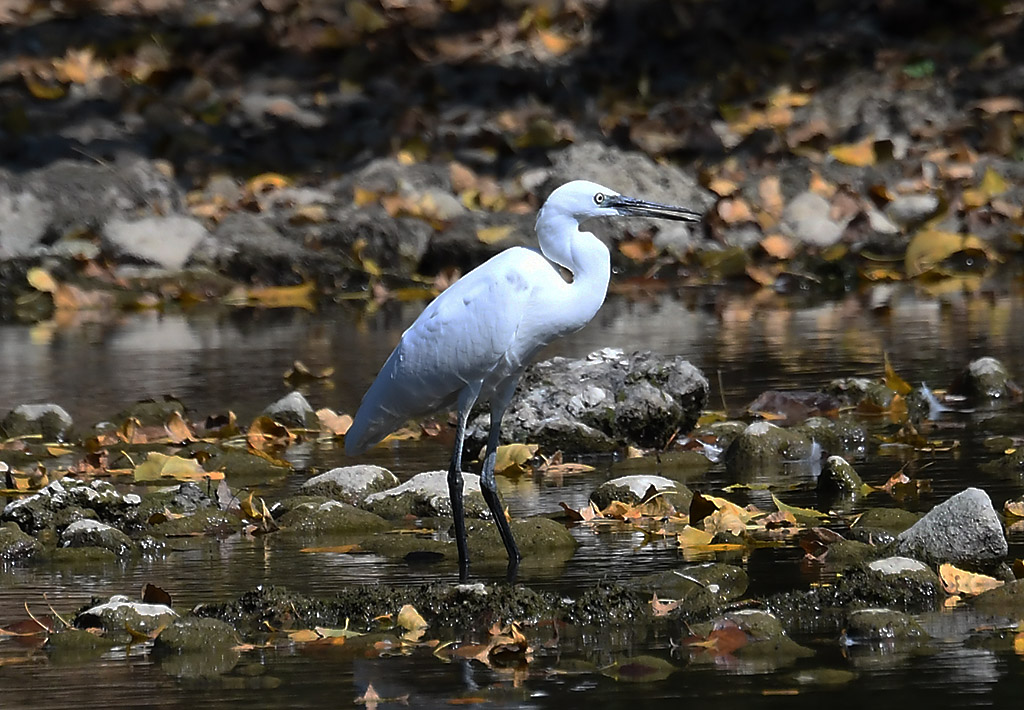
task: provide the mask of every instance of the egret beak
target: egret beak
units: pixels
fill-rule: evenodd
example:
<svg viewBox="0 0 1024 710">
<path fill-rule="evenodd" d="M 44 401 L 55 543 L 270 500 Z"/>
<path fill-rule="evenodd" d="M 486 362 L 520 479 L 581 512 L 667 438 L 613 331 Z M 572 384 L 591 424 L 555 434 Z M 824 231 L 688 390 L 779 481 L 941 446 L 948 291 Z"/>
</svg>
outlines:
<svg viewBox="0 0 1024 710">
<path fill-rule="evenodd" d="M 702 220 L 701 214 L 686 208 L 647 201 L 619 195 L 608 197 L 605 206 L 617 209 L 622 216 L 642 216 L 690 222 L 698 222 Z"/>
</svg>

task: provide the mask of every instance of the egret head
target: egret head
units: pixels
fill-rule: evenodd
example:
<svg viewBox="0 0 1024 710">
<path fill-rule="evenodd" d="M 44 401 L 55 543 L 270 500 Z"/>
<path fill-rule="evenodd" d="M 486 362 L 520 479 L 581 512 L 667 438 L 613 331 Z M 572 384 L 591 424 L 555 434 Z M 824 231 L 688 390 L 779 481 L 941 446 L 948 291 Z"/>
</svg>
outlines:
<svg viewBox="0 0 1024 710">
<path fill-rule="evenodd" d="M 641 216 L 692 222 L 698 222 L 701 218 L 700 214 L 688 209 L 625 196 L 611 189 L 590 181 L 576 180 L 562 185 L 551 193 L 541 210 L 541 217 L 546 213 L 570 216 L 578 222 L 594 217 Z"/>
</svg>

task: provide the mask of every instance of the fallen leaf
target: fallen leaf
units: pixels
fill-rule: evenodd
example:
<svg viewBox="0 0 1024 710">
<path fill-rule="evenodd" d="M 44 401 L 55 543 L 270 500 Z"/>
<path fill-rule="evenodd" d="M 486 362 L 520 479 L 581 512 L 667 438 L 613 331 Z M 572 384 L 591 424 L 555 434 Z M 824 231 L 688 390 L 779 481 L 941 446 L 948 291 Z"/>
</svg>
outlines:
<svg viewBox="0 0 1024 710">
<path fill-rule="evenodd" d="M 513 225 L 496 226 L 484 227 L 477 229 L 476 234 L 478 240 L 485 244 L 491 245 L 502 241 L 511 235 L 514 229 Z"/>
<path fill-rule="evenodd" d="M 829 153 L 840 162 L 849 165 L 857 167 L 863 167 L 874 165 L 877 159 L 875 151 L 875 140 L 870 137 L 853 144 L 842 144 L 834 146 L 829 149 Z"/>
<path fill-rule="evenodd" d="M 989 590 L 1003 586 L 1004 582 L 987 575 L 969 572 L 958 568 L 948 563 L 943 563 L 939 568 L 939 576 L 946 594 L 957 594 L 963 596 L 973 596 Z"/>
<path fill-rule="evenodd" d="M 887 353 L 884 353 L 883 358 L 884 358 L 885 384 L 888 388 L 905 397 L 912 391 L 911 385 L 904 380 L 894 369 L 891 364 Z"/>
<path fill-rule="evenodd" d="M 134 468 L 134 480 L 139 481 L 157 481 L 164 478 L 171 478 L 175 480 L 188 481 L 222 480 L 225 474 L 221 471 L 206 471 L 196 460 L 167 455 L 157 452 L 149 452 L 147 460 Z"/>
</svg>

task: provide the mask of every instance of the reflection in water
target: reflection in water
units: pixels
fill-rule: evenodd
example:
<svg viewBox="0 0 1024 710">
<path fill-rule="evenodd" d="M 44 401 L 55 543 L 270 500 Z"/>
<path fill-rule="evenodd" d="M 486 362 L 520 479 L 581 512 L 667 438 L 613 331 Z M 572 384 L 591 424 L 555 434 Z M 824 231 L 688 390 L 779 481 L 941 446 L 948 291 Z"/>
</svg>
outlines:
<svg viewBox="0 0 1024 710">
<path fill-rule="evenodd" d="M 970 359 L 987 354 L 1001 358 L 1012 373 L 1024 373 L 1022 295 L 950 293 L 937 299 L 900 284 L 834 301 L 808 302 L 763 291 L 748 295 L 702 290 L 662 291 L 643 298 L 612 296 L 591 325 L 542 354 L 579 357 L 598 348 L 647 349 L 686 356 L 707 374 L 712 387 L 711 407 L 738 411 L 766 388 L 816 389 L 835 376 L 879 376 L 884 351 L 905 379 L 942 388 Z M 187 314 L 146 312 L 57 324 L 0 326 L 0 410 L 25 402 L 54 401 L 69 410 L 80 425 L 89 426 L 141 398 L 174 394 L 198 417 L 232 408 L 244 422 L 290 389 L 281 377 L 297 358 L 313 368 L 334 366 L 333 388 L 315 382 L 305 391 L 312 405 L 350 411 L 422 304 L 388 303 L 372 316 L 358 319 L 352 310 L 338 306 L 321 312 L 201 309 Z M 494 672 L 465 661 L 446 666 L 428 655 L 356 664 L 350 658 L 310 657 L 292 648 L 242 655 L 241 666 L 220 682 L 178 682 L 157 662 L 119 650 L 80 666 L 54 666 L 42 652 L 31 660 L 32 675 L 4 662 L 15 655 L 9 641 L 0 641 L 0 681 L 14 707 L 78 707 L 216 705 L 255 708 L 346 705 L 372 683 L 387 697 L 409 692 L 411 707 L 437 707 L 455 696 L 487 694 L 489 704 L 501 707 L 564 706 L 585 697 L 588 707 L 623 707 L 637 704 L 633 690 L 597 674 L 563 674 L 555 657 L 542 655 L 533 674 L 518 689 Z M 229 600 L 259 584 L 278 584 L 319 596 L 350 583 L 456 581 L 455 567 L 413 567 L 375 557 L 301 553 L 296 543 L 236 537 L 222 542 L 179 540 L 168 559 L 90 569 L 87 574 L 41 565 L 0 569 L 0 625 L 23 617 L 26 600 L 38 612 L 45 609 L 44 592 L 63 613 L 113 593 L 132 593 L 148 581 L 169 588 L 179 609 L 201 602 Z M 947 614 L 929 621 L 941 639 L 926 657 L 893 659 L 842 690 L 851 703 L 877 701 L 879 692 L 896 703 L 959 700 L 997 702 L 1021 683 L 1021 668 L 994 652 L 965 648 L 973 618 Z M 600 534 L 576 528 L 580 550 L 562 567 L 522 565 L 521 580 L 538 589 L 560 590 L 679 566 L 679 550 L 626 530 Z M 645 688 L 644 698 L 690 698 L 719 707 L 742 706 L 768 689 L 786 693 L 798 687 L 786 671 L 740 679 L 710 668 L 693 668 Z M 562 502 L 581 508 L 597 481 L 619 474 L 613 461 L 598 460 L 595 474 L 556 482 L 528 477 L 500 480 L 502 493 L 514 514 L 550 513 Z M 989 454 L 979 443 L 992 424 L 982 415 L 953 415 L 946 422 L 963 439 L 957 453 L 936 453 L 928 470 L 935 491 L 928 505 L 978 481 L 977 462 Z M 757 550 L 744 560 L 760 594 L 810 583 L 801 574 L 798 550 Z M 670 655 L 666 638 L 633 638 L 626 630 L 562 645 L 591 664 L 606 665 L 618 653 Z M 427 441 L 376 449 L 363 459 L 389 467 L 401 476 L 446 466 L 446 447 Z M 297 474 L 266 494 L 274 498 L 294 490 L 309 472 L 348 462 L 339 449 L 328 444 L 289 450 Z M 791 504 L 813 505 L 813 466 L 795 466 L 786 476 Z M 865 463 L 861 474 L 879 483 L 903 463 L 898 453 Z M 984 480 L 995 503 L 1021 494 L 1021 480 Z M 811 687 L 785 699 L 788 708 L 819 704 L 827 691 Z M 829 644 L 815 660 L 848 669 L 852 661 Z M 716 467 L 699 483 L 712 491 L 732 482 Z M 500 581 L 505 567 L 474 567 L 475 578 Z M 752 490 L 748 501 L 769 508 L 769 494 Z M 1011 536 L 1012 553 L 1024 542 Z"/>
</svg>

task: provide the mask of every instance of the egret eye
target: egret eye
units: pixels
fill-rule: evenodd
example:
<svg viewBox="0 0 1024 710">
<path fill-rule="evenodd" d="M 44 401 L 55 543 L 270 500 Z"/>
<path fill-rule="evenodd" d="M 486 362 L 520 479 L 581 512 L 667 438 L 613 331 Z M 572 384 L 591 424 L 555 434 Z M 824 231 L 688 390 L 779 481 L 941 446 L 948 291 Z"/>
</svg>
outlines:
<svg viewBox="0 0 1024 710">
<path fill-rule="evenodd" d="M 593 198 L 596 205 L 601 205 L 604 201 L 606 196 L 602 193 L 596 193 Z"/>
</svg>

